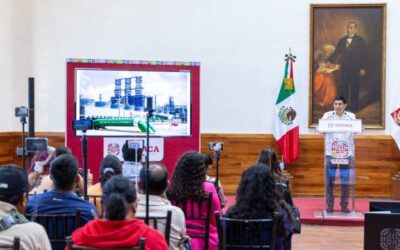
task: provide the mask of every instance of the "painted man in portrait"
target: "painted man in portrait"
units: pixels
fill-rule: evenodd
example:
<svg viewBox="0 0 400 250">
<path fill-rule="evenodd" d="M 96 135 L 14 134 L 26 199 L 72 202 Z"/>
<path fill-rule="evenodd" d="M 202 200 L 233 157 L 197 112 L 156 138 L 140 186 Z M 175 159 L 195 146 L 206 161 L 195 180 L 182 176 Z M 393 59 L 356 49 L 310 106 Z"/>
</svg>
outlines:
<svg viewBox="0 0 400 250">
<path fill-rule="evenodd" d="M 366 74 L 367 60 L 367 46 L 365 40 L 357 34 L 358 27 L 356 22 L 352 21 L 347 23 L 347 35 L 341 38 L 338 43 L 335 50 L 329 58 L 328 61 L 331 63 L 338 63 L 340 66 L 340 79 L 338 93 L 340 95 L 347 99 L 349 103 L 349 109 L 353 112 L 359 111 L 359 91 Z"/>
</svg>

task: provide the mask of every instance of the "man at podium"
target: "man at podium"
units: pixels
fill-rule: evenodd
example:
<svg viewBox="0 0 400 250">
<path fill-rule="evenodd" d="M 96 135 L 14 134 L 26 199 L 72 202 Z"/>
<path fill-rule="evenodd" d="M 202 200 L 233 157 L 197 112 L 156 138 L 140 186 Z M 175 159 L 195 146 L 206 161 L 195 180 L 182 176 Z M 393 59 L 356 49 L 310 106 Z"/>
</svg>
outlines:
<svg viewBox="0 0 400 250">
<path fill-rule="evenodd" d="M 325 133 L 325 167 L 326 171 L 325 175 L 326 181 L 325 179 L 326 201 L 326 213 L 332 213 L 334 208 L 334 196 L 333 191 L 336 174 L 336 170 L 338 167 L 340 171 L 341 189 L 341 211 L 348 214 L 350 211 L 348 207 L 349 201 L 350 183 L 351 185 L 350 174 L 351 166 L 354 155 L 354 133 Z M 355 114 L 347 111 L 345 111 L 347 104 L 346 99 L 342 96 L 335 97 L 333 106 L 334 110 L 327 112 L 323 115 L 322 119 L 333 119 L 337 120 L 342 119 L 356 119 Z"/>
</svg>

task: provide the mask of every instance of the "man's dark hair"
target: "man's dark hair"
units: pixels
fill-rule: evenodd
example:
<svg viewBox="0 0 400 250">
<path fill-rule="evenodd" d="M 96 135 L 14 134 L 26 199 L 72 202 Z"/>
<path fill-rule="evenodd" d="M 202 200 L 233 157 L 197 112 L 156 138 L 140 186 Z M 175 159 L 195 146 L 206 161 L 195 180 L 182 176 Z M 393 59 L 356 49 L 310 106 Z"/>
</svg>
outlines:
<svg viewBox="0 0 400 250">
<path fill-rule="evenodd" d="M 64 154 L 57 157 L 51 162 L 50 167 L 50 172 L 51 178 L 54 184 L 54 188 L 67 191 L 72 190 L 75 178 L 78 173 L 78 162 L 76 158 L 72 155 L 68 154 Z"/>
<path fill-rule="evenodd" d="M 358 26 L 356 22 L 354 21 L 350 21 L 348 22 L 346 27 L 347 27 L 351 24 L 354 24 L 355 28 L 358 28 Z"/>
<path fill-rule="evenodd" d="M 14 164 L 8 164 L 0 167 L 1 168 L 0 173 L 1 177 L 0 182 L 3 186 L 1 187 L 0 196 L 0 201 L 8 203 L 13 205 L 17 205 L 22 199 L 23 195 L 29 191 L 29 184 L 27 175 L 25 171 L 20 167 Z"/>
<path fill-rule="evenodd" d="M 70 154 L 72 153 L 70 148 L 63 146 L 59 146 L 61 147 L 56 147 L 55 152 L 55 157 L 65 154 Z"/>
<path fill-rule="evenodd" d="M 335 101 L 341 101 L 345 104 L 347 104 L 347 103 L 346 99 L 342 96 L 336 96 L 334 100 Z"/>
<path fill-rule="evenodd" d="M 115 156 L 113 155 L 107 155 L 102 161 L 100 167 L 100 181 L 102 188 L 108 179 L 109 180 L 112 176 L 117 175 L 121 175 L 122 173 L 122 168 L 120 160 Z"/>
<path fill-rule="evenodd" d="M 140 148 L 136 150 L 128 147 L 128 141 L 126 141 L 122 148 L 122 152 L 124 160 L 127 161 L 135 162 L 140 162 L 142 157 L 143 149 L 144 148 Z M 136 157 L 135 155 L 136 153 Z"/>
<path fill-rule="evenodd" d="M 161 195 L 167 189 L 168 183 L 168 172 L 166 168 L 165 167 L 158 164 L 151 164 L 149 167 L 149 182 L 148 184 L 149 194 L 157 195 Z M 143 167 L 140 172 L 140 180 L 142 184 L 141 190 L 142 192 L 146 192 L 146 169 L 147 168 Z"/>
</svg>

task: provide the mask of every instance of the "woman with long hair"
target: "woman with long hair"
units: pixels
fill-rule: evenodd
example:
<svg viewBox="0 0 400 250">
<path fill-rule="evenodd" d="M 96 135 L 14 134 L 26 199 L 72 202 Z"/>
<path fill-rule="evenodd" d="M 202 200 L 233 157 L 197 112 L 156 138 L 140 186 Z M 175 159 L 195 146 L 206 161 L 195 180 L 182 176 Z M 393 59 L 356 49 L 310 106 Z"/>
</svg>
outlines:
<svg viewBox="0 0 400 250">
<path fill-rule="evenodd" d="M 146 249 L 169 249 L 162 234 L 145 224 L 141 221 L 135 218 L 137 192 L 134 184 L 126 178 L 121 176 L 114 176 L 105 183 L 103 190 L 103 196 L 102 198 L 104 214 L 104 219 L 98 218 L 89 222 L 84 226 L 74 231 L 72 235 L 73 244 L 91 247 L 103 248 L 132 247 L 138 245 L 140 237 L 146 238 L 145 245 Z"/>
<path fill-rule="evenodd" d="M 184 202 L 188 203 L 192 200 L 199 200 L 210 192 L 212 193 L 212 202 L 210 227 L 209 242 L 209 249 L 217 249 L 218 241 L 218 237 L 215 219 L 213 215 L 215 211 L 220 211 L 220 202 L 215 187 L 212 183 L 206 181 L 206 175 L 207 167 L 204 162 L 204 157 L 198 152 L 191 151 L 184 154 L 178 161 L 175 167 L 172 179 L 167 195 L 174 205 Z M 204 239 L 198 238 L 192 238 L 191 243 L 193 250 L 204 249 L 205 244 Z M 194 229 L 188 228 L 188 225 L 198 225 L 199 221 L 195 220 L 186 219 L 187 233 L 189 235 L 198 233 L 198 231 Z M 201 211 L 202 215 L 206 216 L 206 206 L 202 206 Z M 199 213 L 199 211 L 186 211 L 188 212 Z"/>
<path fill-rule="evenodd" d="M 271 170 L 264 164 L 257 163 L 244 171 L 241 178 L 236 194 L 236 203 L 228 209 L 225 217 L 237 219 L 269 219 L 274 217 L 274 214 L 278 214 L 277 232 L 276 249 L 291 249 L 291 225 L 286 212 L 280 205 L 280 198 L 276 191 L 275 180 Z M 270 235 L 265 234 L 263 239 L 267 244 L 270 240 Z"/>
<path fill-rule="evenodd" d="M 276 154 L 272 149 L 266 148 L 260 151 L 257 163 L 259 163 L 264 164 L 270 167 L 271 170 L 274 177 L 277 188 L 278 191 L 284 201 L 290 205 L 293 205 L 293 202 L 289 188 L 289 180 L 283 173 L 279 165 L 279 162 Z"/>
</svg>

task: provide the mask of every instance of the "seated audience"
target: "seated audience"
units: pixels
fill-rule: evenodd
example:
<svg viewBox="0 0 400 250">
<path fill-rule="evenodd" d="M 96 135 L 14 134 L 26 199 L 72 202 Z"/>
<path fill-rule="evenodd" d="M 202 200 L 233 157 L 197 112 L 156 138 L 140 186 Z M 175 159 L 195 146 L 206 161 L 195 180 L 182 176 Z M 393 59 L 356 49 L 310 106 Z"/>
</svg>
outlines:
<svg viewBox="0 0 400 250">
<path fill-rule="evenodd" d="M 31 214 L 34 216 L 36 214 L 72 214 L 76 212 L 77 208 L 80 208 L 80 222 L 81 226 L 86 224 L 89 221 L 97 217 L 97 211 L 93 204 L 84 200 L 75 193 L 75 189 L 80 180 L 78 172 L 78 162 L 76 158 L 68 153 L 57 157 L 50 163 L 50 175 L 54 185 L 54 189 L 50 189 L 50 190 L 41 194 L 37 194 L 30 197 L 27 210 L 27 214 Z M 52 243 L 53 249 L 58 249 L 65 244 Z"/>
<path fill-rule="evenodd" d="M 283 173 L 279 165 L 279 162 L 276 154 L 272 149 L 266 148 L 260 152 L 257 162 L 260 163 L 264 164 L 270 167 L 271 170 L 274 177 L 277 188 L 278 191 L 284 201 L 290 205 L 293 205 L 293 202 L 289 187 L 289 180 Z"/>
<path fill-rule="evenodd" d="M 52 151 L 51 151 L 49 155 L 45 161 L 31 161 L 35 166 L 33 172 L 28 175 L 29 181 L 33 188 L 30 192 L 30 194 L 39 194 L 49 190 L 53 188 L 53 183 L 50 177 L 49 172 L 49 167 L 52 160 L 61 155 L 66 154 L 71 154 L 71 150 L 67 147 L 61 146 L 56 148 Z M 80 180 L 78 185 L 79 193 L 83 193 L 83 179 L 79 174 Z M 88 175 L 88 186 L 90 186 L 92 182 L 92 175 L 89 170 Z"/>
<path fill-rule="evenodd" d="M 218 241 L 218 235 L 216 227 L 216 222 L 214 216 L 214 212 L 219 212 L 221 208 L 219 199 L 215 187 L 212 183 L 205 181 L 207 168 L 204 162 L 204 158 L 199 152 L 187 152 L 179 159 L 175 168 L 174 171 L 171 184 L 167 193 L 170 200 L 174 202 L 190 202 L 190 200 L 198 200 L 210 192 L 213 194 L 212 199 L 212 203 L 209 242 L 209 249 L 217 249 Z M 198 238 L 191 238 L 192 250 L 204 249 L 205 244 L 204 239 Z M 199 221 L 197 220 L 190 220 L 186 218 L 186 224 L 188 236 L 199 233 L 199 230 L 187 227 L 190 225 L 198 225 Z M 206 217 L 206 206 L 202 206 L 202 214 Z M 193 213 L 198 213 L 198 211 L 193 211 Z"/>
<path fill-rule="evenodd" d="M 36 223 L 28 221 L 23 215 L 25 213 L 28 197 L 29 184 L 26 172 L 21 168 L 12 164 L 11 164 L 0 167 L 0 245 L 12 245 L 14 237 L 16 236 L 20 237 L 20 249 L 31 250 L 50 250 L 51 248 L 49 240 L 43 227 Z M 6 225 L 5 221 L 9 222 Z"/>
<path fill-rule="evenodd" d="M 112 176 L 117 175 L 121 175 L 122 173 L 122 169 L 120 160 L 115 156 L 113 155 L 107 155 L 102 161 L 100 165 L 100 179 L 98 183 L 88 188 L 88 195 L 99 196 L 103 195 L 102 194 L 102 190 L 106 181 L 110 179 Z M 99 198 L 96 198 L 96 207 L 99 212 L 102 211 L 101 204 L 101 197 L 97 197 Z M 89 201 L 94 202 L 93 198 Z"/>
<path fill-rule="evenodd" d="M 136 208 L 136 198 L 137 194 L 134 184 L 126 178 L 121 176 L 114 176 L 108 180 L 103 188 L 103 206 L 105 217 L 104 219 L 97 218 L 91 221 L 83 227 L 79 228 L 72 235 L 73 244 L 104 249 L 128 247 L 133 247 L 138 245 L 140 237 L 145 237 L 146 241 L 145 243 L 146 249 L 169 249 L 162 234 L 148 226 L 143 222 L 135 218 Z"/>
<path fill-rule="evenodd" d="M 221 208 L 224 208 L 226 204 L 226 198 L 220 181 L 218 179 L 218 183 L 217 190 L 218 196 L 220 200 L 221 206 Z M 203 153 L 205 164 L 207 167 L 207 171 L 211 170 L 213 164 L 213 160 L 212 159 L 209 155 Z M 212 177 L 207 174 L 206 175 L 206 181 L 209 182 L 214 183 L 215 186 L 216 178 L 214 177 Z"/>
<path fill-rule="evenodd" d="M 292 233 L 291 224 L 286 211 L 280 207 L 280 198 L 276 191 L 275 181 L 271 171 L 266 165 L 257 163 L 243 172 L 236 195 L 236 203 L 228 209 L 225 217 L 239 219 L 269 219 L 273 217 L 274 213 L 279 214 L 277 226 L 277 231 L 276 250 L 287 250 L 291 249 L 291 237 Z M 264 244 L 269 244 L 271 235 L 266 233 L 263 238 Z M 268 223 L 265 227 L 267 233 L 272 225 Z M 243 234 L 244 232 L 238 232 Z"/>
<path fill-rule="evenodd" d="M 149 194 L 149 216 L 166 216 L 168 210 L 172 211 L 170 238 L 170 249 L 179 249 L 179 243 L 186 235 L 185 217 L 183 211 L 178 207 L 171 205 L 170 201 L 166 199 L 166 190 L 168 186 L 168 172 L 166 167 L 154 163 L 149 166 L 148 186 Z M 140 173 L 139 185 L 140 189 L 136 217 L 146 217 L 146 168 L 143 167 Z M 165 230 L 165 220 L 158 220 L 157 228 L 164 236 Z"/>
<path fill-rule="evenodd" d="M 142 168 L 141 160 L 143 151 L 142 147 L 138 149 L 130 148 L 128 144 L 128 139 L 123 146 L 122 150 L 124 161 L 122 165 L 122 175 L 130 180 L 135 183 L 137 189 L 137 184 L 140 172 Z"/>
</svg>

